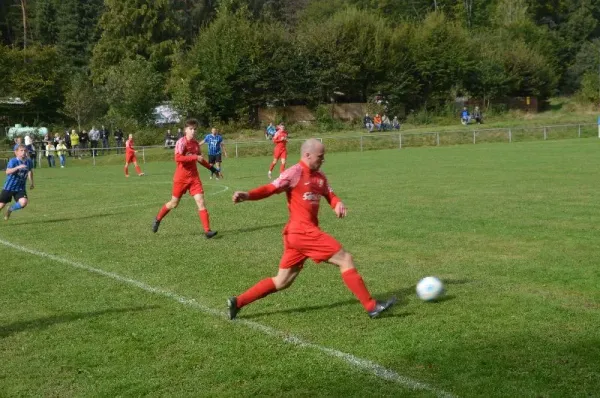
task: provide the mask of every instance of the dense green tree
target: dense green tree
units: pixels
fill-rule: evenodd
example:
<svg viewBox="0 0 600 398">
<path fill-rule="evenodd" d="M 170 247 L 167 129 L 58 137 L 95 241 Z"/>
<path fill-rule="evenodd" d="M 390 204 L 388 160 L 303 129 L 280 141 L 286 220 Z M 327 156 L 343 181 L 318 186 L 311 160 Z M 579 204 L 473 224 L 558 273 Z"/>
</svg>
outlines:
<svg viewBox="0 0 600 398">
<path fill-rule="evenodd" d="M 82 73 L 77 73 L 72 78 L 65 96 L 64 106 L 62 110 L 62 113 L 77 122 L 78 128 L 81 131 L 82 124 L 90 122 L 94 116 L 98 116 L 98 112 L 101 104 L 99 98 L 87 76 Z"/>
<path fill-rule="evenodd" d="M 133 59 L 125 59 L 117 65 L 109 67 L 105 76 L 104 97 L 109 107 L 109 115 L 117 118 L 134 120 L 142 124 L 147 123 L 151 118 L 153 109 L 161 101 L 163 84 L 161 75 L 155 69 L 153 63 L 141 57 Z"/>
<path fill-rule="evenodd" d="M 285 101 L 286 99 L 299 97 L 294 87 L 302 83 L 302 69 L 291 67 L 294 57 L 293 49 L 290 45 L 288 36 L 280 24 L 253 21 L 248 11 L 243 8 L 233 12 L 223 5 L 214 22 L 201 32 L 191 50 L 180 57 L 176 63 L 169 86 L 175 103 L 184 113 L 191 113 L 204 118 L 216 117 L 225 120 L 233 119 L 254 122 L 256 118 L 256 108 L 270 101 Z"/>
<path fill-rule="evenodd" d="M 64 75 L 60 57 L 54 47 L 30 46 L 25 49 L 13 49 L 8 52 L 8 65 L 9 69 L 8 92 L 9 96 L 19 97 L 29 102 L 30 106 L 40 114 L 45 115 L 51 119 L 55 118 L 63 98 Z"/>
<path fill-rule="evenodd" d="M 34 37 L 37 42 L 43 45 L 53 45 L 57 43 L 58 37 L 57 8 L 57 4 L 56 0 L 36 0 L 35 7 L 34 30 L 35 34 Z"/>
<path fill-rule="evenodd" d="M 309 22 L 300 26 L 298 30 L 299 53 L 308 60 L 308 72 L 313 84 L 313 97 L 318 100 L 328 102 L 340 95 L 358 101 L 367 101 L 368 97 L 377 91 L 376 87 L 385 80 L 394 58 L 392 51 L 392 30 L 383 19 L 375 14 L 353 8 L 349 8 L 339 12 L 327 20 L 319 23 Z"/>
<path fill-rule="evenodd" d="M 103 82 L 107 70 L 112 66 L 118 65 L 123 60 L 141 57 L 153 63 L 159 72 L 166 73 L 170 67 L 173 55 L 183 42 L 178 36 L 179 30 L 170 0 L 105 0 L 105 10 L 99 22 L 99 27 L 102 33 L 99 40 L 94 48 L 91 63 L 92 76 L 95 82 Z"/>
<path fill-rule="evenodd" d="M 96 25 L 102 11 L 102 0 L 90 0 L 83 2 L 76 0 L 60 0 L 57 5 L 56 18 L 57 42 L 56 44 L 59 52 L 65 61 L 65 65 L 79 69 L 86 68 L 90 61 L 92 47 L 96 40 Z"/>
<path fill-rule="evenodd" d="M 423 23 L 415 25 L 415 32 L 410 43 L 411 58 L 415 66 L 416 77 L 421 86 L 421 102 L 426 103 L 431 106 L 441 105 L 452 98 L 452 94 L 455 88 L 464 86 L 464 81 L 469 71 L 473 66 L 468 32 L 461 26 L 447 19 L 443 13 L 435 12 L 429 14 Z"/>
</svg>

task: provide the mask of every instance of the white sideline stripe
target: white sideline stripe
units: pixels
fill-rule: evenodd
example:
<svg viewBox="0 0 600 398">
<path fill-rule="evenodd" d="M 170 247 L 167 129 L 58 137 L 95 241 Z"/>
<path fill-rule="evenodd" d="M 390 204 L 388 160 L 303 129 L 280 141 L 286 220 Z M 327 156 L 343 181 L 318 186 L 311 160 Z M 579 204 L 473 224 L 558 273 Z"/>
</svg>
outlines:
<svg viewBox="0 0 600 398">
<path fill-rule="evenodd" d="M 374 375 L 379 378 L 397 383 L 411 390 L 423 390 L 431 392 L 440 397 L 453 398 L 452 394 L 405 376 L 401 375 L 374 362 L 357 357 L 351 354 L 309 342 L 297 337 L 253 321 L 239 319 L 234 322 L 262 332 L 266 335 L 280 339 L 284 342 L 304 348 L 310 348 L 336 358 L 340 359 L 353 366 Z M 119 282 L 131 285 L 145 291 L 172 299 L 186 306 L 198 309 L 202 312 L 224 319 L 228 319 L 228 314 L 204 305 L 194 300 L 169 291 L 154 287 L 139 281 L 111 272 L 96 268 L 77 262 L 50 254 L 15 244 L 0 238 L 0 244 L 14 249 L 23 252 L 51 260 L 93 273 L 110 278 Z"/>
</svg>

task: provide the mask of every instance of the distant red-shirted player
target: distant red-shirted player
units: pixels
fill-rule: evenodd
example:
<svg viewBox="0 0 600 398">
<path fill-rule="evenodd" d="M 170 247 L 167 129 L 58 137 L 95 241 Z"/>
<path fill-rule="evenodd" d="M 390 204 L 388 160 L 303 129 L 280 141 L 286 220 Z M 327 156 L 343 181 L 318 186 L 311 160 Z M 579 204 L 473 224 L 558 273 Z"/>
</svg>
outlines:
<svg viewBox="0 0 600 398">
<path fill-rule="evenodd" d="M 339 267 L 343 281 L 361 303 L 371 318 L 376 317 L 396 302 L 395 296 L 384 302 L 374 300 L 371 296 L 355 266 L 351 255 L 343 249 L 338 241 L 320 229 L 318 225 L 319 198 L 324 197 L 335 211 L 338 218 L 346 217 L 346 208 L 330 187 L 324 174 L 319 170 L 324 160 L 324 145 L 316 139 L 309 139 L 303 143 L 301 150 L 301 161 L 285 171 L 273 182 L 247 192 L 238 191 L 233 194 L 233 202 L 237 203 L 248 200 L 259 200 L 281 192 L 286 193 L 290 218 L 283 231 L 284 252 L 279 264 L 279 270 L 276 276 L 262 280 L 240 295 L 228 298 L 229 318 L 234 319 L 241 308 L 261 298 L 290 286 L 303 268 L 305 260 L 309 258 L 318 263 L 326 261 Z"/>
<path fill-rule="evenodd" d="M 278 160 L 280 160 L 280 174 L 285 170 L 285 166 L 287 155 L 287 149 L 288 133 L 285 129 L 285 125 L 281 124 L 277 126 L 277 130 L 272 140 L 275 145 L 273 153 L 273 160 L 271 164 L 268 173 L 269 180 L 270 178 L 271 180 L 272 172 Z"/>
<path fill-rule="evenodd" d="M 155 219 L 152 228 L 153 232 L 157 232 L 161 221 L 171 210 L 177 207 L 182 196 L 188 191 L 193 197 L 196 202 L 198 208 L 198 212 L 206 237 L 211 238 L 218 233 L 210 229 L 209 214 L 204 203 L 204 193 L 202 184 L 199 175 L 196 163 L 198 162 L 213 173 L 222 178 L 220 170 L 209 164 L 201 155 L 199 143 L 195 138 L 198 122 L 194 119 L 189 119 L 185 125 L 185 135 L 176 142 L 175 149 L 175 160 L 177 164 L 175 173 L 173 179 L 172 197 L 170 201 L 163 205 Z"/>
<path fill-rule="evenodd" d="M 126 157 L 124 170 L 125 172 L 125 176 L 129 178 L 129 163 L 133 163 L 138 176 L 143 176 L 144 174 L 139 166 L 137 162 L 136 153 L 137 152 L 134 148 L 133 134 L 129 134 L 128 139 L 126 142 L 126 150 L 125 157 Z"/>
</svg>

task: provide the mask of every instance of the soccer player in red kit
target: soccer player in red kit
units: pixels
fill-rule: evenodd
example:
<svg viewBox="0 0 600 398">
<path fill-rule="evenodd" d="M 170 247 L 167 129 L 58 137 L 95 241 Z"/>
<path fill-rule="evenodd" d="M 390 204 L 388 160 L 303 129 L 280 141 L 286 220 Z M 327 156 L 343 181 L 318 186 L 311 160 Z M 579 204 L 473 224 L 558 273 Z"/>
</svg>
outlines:
<svg viewBox="0 0 600 398">
<path fill-rule="evenodd" d="M 134 148 L 133 134 L 129 134 L 128 139 L 126 142 L 126 157 L 124 170 L 125 172 L 125 176 L 129 178 L 129 173 L 128 169 L 130 163 L 133 163 L 138 176 L 143 176 L 144 174 L 139 166 L 137 162 L 136 153 L 137 152 Z"/>
<path fill-rule="evenodd" d="M 177 164 L 175 173 L 173 179 L 172 197 L 170 201 L 163 205 L 154 221 L 152 228 L 153 232 L 157 232 L 161 221 L 171 210 L 177 207 L 182 196 L 188 191 L 193 197 L 196 202 L 198 208 L 198 212 L 204 231 L 206 238 L 212 238 L 218 233 L 210 229 L 209 215 L 204 203 L 204 192 L 196 164 L 198 162 L 213 173 L 222 178 L 222 175 L 219 169 L 212 166 L 202 157 L 199 144 L 195 138 L 198 122 L 194 119 L 189 119 L 185 125 L 185 135 L 176 142 L 175 149 L 175 160 Z"/>
<path fill-rule="evenodd" d="M 280 174 L 285 170 L 285 166 L 287 155 L 287 147 L 288 133 L 285 129 L 285 125 L 280 124 L 272 140 L 275 145 L 273 153 L 273 160 L 271 164 L 269 169 L 268 174 L 269 179 L 271 179 L 272 172 L 278 160 L 280 160 Z"/>
<path fill-rule="evenodd" d="M 319 198 L 324 197 L 333 209 L 337 217 L 342 218 L 346 216 L 346 207 L 330 187 L 324 174 L 319 170 L 324 160 L 324 145 L 316 139 L 309 139 L 303 143 L 301 150 L 301 159 L 299 163 L 286 170 L 273 182 L 247 192 L 235 191 L 232 202 L 237 203 L 249 200 L 260 200 L 278 193 L 286 192 L 290 218 L 283 231 L 284 252 L 279 264 L 279 269 L 276 276 L 264 279 L 238 296 L 230 297 L 227 301 L 230 319 L 234 319 L 241 308 L 261 298 L 290 286 L 303 268 L 305 260 L 309 258 L 317 263 L 325 261 L 339 267 L 343 281 L 348 288 L 358 299 L 370 317 L 374 318 L 392 306 L 396 301 L 395 296 L 384 302 L 373 300 L 362 278 L 355 267 L 352 256 L 344 250 L 338 241 L 320 229 L 318 225 Z"/>
</svg>

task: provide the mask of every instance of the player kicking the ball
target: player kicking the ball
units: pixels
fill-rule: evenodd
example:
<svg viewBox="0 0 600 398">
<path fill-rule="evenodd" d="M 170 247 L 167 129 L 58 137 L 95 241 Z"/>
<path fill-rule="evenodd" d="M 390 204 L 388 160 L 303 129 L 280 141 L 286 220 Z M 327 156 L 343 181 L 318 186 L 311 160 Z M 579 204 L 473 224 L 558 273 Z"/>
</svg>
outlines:
<svg viewBox="0 0 600 398">
<path fill-rule="evenodd" d="M 163 218 L 173 209 L 177 207 L 182 196 L 188 191 L 193 197 L 196 202 L 198 209 L 198 213 L 207 238 L 212 238 L 218 233 L 210 229 L 209 215 L 204 203 L 204 192 L 196 164 L 198 162 L 213 173 L 222 178 L 222 175 L 219 169 L 212 166 L 201 156 L 199 143 L 195 138 L 198 122 L 194 119 L 186 120 L 185 129 L 185 135 L 176 142 L 175 149 L 175 160 L 177 164 L 175 173 L 173 179 L 172 197 L 170 201 L 163 205 L 154 221 L 152 228 L 153 232 L 157 232 Z"/>
<path fill-rule="evenodd" d="M 331 189 L 324 174 L 319 170 L 324 160 L 325 149 L 322 143 L 315 139 L 309 139 L 302 144 L 300 162 L 285 171 L 273 182 L 247 192 L 235 191 L 232 202 L 237 203 L 249 200 L 259 200 L 282 192 L 286 193 L 290 218 L 283 231 L 284 252 L 279 264 L 279 270 L 276 276 L 264 279 L 238 296 L 228 298 L 229 317 L 234 320 L 241 308 L 268 295 L 289 287 L 303 268 L 304 263 L 308 257 L 317 263 L 324 261 L 337 266 L 340 270 L 342 279 L 347 287 L 358 299 L 371 318 L 375 318 L 393 305 L 396 301 L 395 296 L 384 302 L 377 301 L 372 298 L 362 278 L 355 267 L 352 256 L 344 250 L 339 242 L 318 227 L 318 215 L 320 198 L 324 197 L 340 219 L 345 217 L 347 211 L 344 205 Z"/>
</svg>

